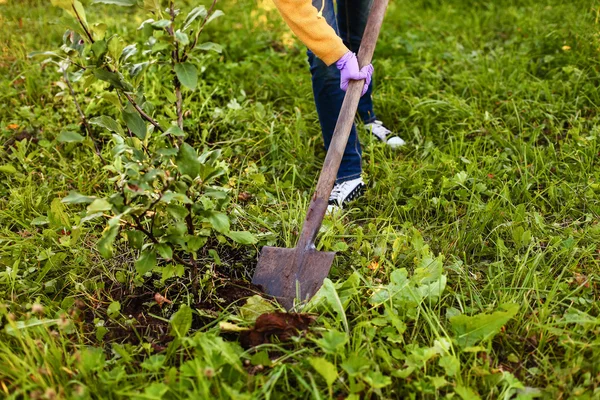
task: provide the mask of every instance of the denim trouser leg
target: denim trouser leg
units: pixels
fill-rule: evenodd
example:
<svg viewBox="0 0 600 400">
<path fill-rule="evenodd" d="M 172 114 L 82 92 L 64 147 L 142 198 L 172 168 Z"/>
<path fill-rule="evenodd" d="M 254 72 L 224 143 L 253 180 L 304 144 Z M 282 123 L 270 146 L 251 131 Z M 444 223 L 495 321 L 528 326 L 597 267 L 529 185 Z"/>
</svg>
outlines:
<svg viewBox="0 0 600 400">
<path fill-rule="evenodd" d="M 321 127 L 325 148 L 328 149 L 334 132 L 345 94 L 340 88 L 340 74 L 335 64 L 328 66 L 309 50 L 307 54 L 312 76 L 313 93 Z M 362 168 L 362 152 L 356 128 L 353 124 L 337 176 L 337 183 L 355 179 L 361 176 Z M 320 11 L 324 1 L 323 18 L 339 33 L 334 9 L 333 0 L 313 0 L 313 5 Z"/>
<path fill-rule="evenodd" d="M 348 48 L 357 54 L 358 52 L 373 0 L 337 0 L 338 13 L 337 18 L 340 36 Z M 367 92 L 360 100 L 358 107 L 358 113 L 362 121 L 365 123 L 373 122 L 376 118 L 373 108 L 372 98 L 373 84 L 373 79 Z"/>
</svg>

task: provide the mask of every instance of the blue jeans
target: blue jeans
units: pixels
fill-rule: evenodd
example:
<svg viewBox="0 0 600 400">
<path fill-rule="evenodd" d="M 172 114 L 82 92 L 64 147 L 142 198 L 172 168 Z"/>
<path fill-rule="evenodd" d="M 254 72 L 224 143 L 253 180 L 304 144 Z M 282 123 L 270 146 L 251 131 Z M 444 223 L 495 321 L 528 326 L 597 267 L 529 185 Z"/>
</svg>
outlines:
<svg viewBox="0 0 600 400">
<path fill-rule="evenodd" d="M 328 66 L 308 50 L 308 59 L 312 76 L 313 93 L 321 127 L 325 148 L 328 149 L 331 141 L 343 101 L 345 92 L 340 89 L 340 74 L 335 64 Z M 347 47 L 354 52 L 358 52 L 369 13 L 372 0 L 337 0 L 337 14 L 335 9 L 333 0 L 312 0 L 313 6 L 319 10 L 323 7 L 323 17 L 342 39 Z M 353 125 L 337 176 L 336 184 L 360 177 L 362 170 L 362 152 L 355 124 Z M 373 82 L 359 103 L 358 112 L 361 119 L 366 123 L 376 120 L 371 97 Z"/>
</svg>

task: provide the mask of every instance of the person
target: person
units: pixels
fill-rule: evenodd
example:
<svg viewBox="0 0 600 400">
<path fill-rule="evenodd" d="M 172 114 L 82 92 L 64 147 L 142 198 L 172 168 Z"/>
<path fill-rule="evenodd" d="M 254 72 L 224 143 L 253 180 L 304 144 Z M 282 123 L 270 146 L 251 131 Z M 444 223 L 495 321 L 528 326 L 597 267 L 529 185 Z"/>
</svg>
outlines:
<svg viewBox="0 0 600 400">
<path fill-rule="evenodd" d="M 282 17 L 294 33 L 306 46 L 312 81 L 314 99 L 321 127 L 325 148 L 329 147 L 349 80 L 365 80 L 365 84 L 358 108 L 358 113 L 368 131 L 378 139 L 394 147 L 404 144 L 402 139 L 392 134 L 375 115 L 372 99 L 373 84 L 371 78 L 373 71 L 372 65 L 366 66 L 359 70 L 356 54 L 359 48 L 370 10 L 372 0 L 336 0 L 337 11 L 332 0 L 273 0 Z M 362 178 L 362 151 L 355 124 L 353 125 L 329 201 L 329 209 L 342 208 L 350 202 L 363 194 L 366 186 Z"/>
</svg>

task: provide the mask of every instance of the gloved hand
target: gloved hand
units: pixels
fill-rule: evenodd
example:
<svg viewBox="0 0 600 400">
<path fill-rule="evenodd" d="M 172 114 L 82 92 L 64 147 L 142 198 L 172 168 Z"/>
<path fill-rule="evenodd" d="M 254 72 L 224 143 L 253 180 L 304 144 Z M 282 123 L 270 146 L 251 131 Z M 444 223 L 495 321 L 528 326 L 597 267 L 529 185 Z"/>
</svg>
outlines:
<svg viewBox="0 0 600 400">
<path fill-rule="evenodd" d="M 350 51 L 343 55 L 336 63 L 337 68 L 340 70 L 341 77 L 340 86 L 343 91 L 347 90 L 350 80 L 365 80 L 365 82 L 361 96 L 362 96 L 367 92 L 371 79 L 374 70 L 372 64 L 366 66 L 359 70 L 358 60 L 355 54 Z"/>
</svg>

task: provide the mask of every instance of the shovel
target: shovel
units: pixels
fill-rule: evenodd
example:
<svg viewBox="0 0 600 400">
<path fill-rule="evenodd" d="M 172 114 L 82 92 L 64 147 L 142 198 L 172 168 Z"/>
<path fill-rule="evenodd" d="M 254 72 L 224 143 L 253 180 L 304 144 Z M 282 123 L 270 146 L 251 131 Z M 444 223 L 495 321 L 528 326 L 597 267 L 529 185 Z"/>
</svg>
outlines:
<svg viewBox="0 0 600 400">
<path fill-rule="evenodd" d="M 328 206 L 328 199 L 334 184 L 355 116 L 365 81 L 350 81 L 341 109 L 335 129 L 314 194 L 311 200 L 297 245 L 294 249 L 264 246 L 261 251 L 252 283 L 261 286 L 266 293 L 274 297 L 288 310 L 293 308 L 295 299 L 304 302 L 311 298 L 321 286 L 329 272 L 336 252 L 324 252 L 316 250 L 314 243 Z M 361 68 L 371 62 L 376 43 L 387 6 L 389 0 L 374 0 L 357 57 Z"/>
</svg>

